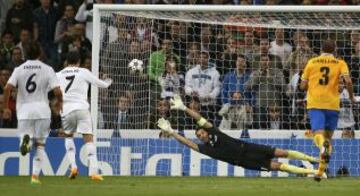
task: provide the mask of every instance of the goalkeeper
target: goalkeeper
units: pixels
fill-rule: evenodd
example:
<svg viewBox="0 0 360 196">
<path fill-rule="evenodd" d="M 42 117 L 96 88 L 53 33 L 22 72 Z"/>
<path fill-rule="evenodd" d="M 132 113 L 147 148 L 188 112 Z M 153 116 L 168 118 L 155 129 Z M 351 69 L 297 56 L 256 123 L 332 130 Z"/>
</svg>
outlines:
<svg viewBox="0 0 360 196">
<path fill-rule="evenodd" d="M 274 158 L 283 158 L 305 160 L 315 164 L 319 161 L 316 158 L 297 151 L 279 149 L 269 146 L 245 142 L 241 140 L 235 139 L 223 133 L 200 115 L 196 112 L 186 107 L 179 96 L 175 95 L 173 99 L 169 101 L 171 102 L 171 109 L 186 111 L 185 112 L 190 116 L 196 120 L 199 127 L 196 131 L 197 138 L 201 140 L 204 144 L 197 144 L 190 140 L 180 135 L 174 130 L 171 127 L 170 122 L 162 118 L 158 120 L 158 125 L 161 130 L 168 133 L 178 141 L 196 151 L 222 161 L 248 169 L 263 171 L 281 171 L 298 174 L 316 174 L 317 170 L 302 168 L 284 163 L 282 163 L 272 160 Z"/>
</svg>

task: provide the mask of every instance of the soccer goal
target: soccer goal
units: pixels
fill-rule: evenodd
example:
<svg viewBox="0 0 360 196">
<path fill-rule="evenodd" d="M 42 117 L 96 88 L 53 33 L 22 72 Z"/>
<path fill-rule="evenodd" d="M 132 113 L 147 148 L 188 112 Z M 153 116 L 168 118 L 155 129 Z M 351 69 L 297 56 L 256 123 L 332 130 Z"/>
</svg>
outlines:
<svg viewBox="0 0 360 196">
<path fill-rule="evenodd" d="M 307 6 L 206 6 L 184 5 L 94 5 L 93 30 L 92 71 L 102 77 L 110 77 L 115 81 L 110 88 L 104 90 L 91 87 L 91 111 L 94 125 L 97 131 L 98 153 L 104 174 L 113 175 L 156 175 L 195 176 L 204 175 L 227 176 L 287 176 L 282 173 L 265 173 L 253 172 L 230 166 L 222 162 L 213 160 L 190 150 L 159 132 L 156 127 L 157 118 L 166 116 L 175 128 L 184 131 L 185 136 L 195 138 L 193 121 L 182 113 L 170 111 L 168 101 L 174 94 L 179 94 L 188 106 L 196 110 L 231 136 L 287 149 L 294 149 L 316 156 L 319 151 L 305 133 L 310 127 L 305 107 L 305 94 L 298 90 L 299 77 L 304 66 L 309 59 L 320 54 L 322 41 L 329 39 L 337 42 L 337 56 L 347 62 L 351 70 L 356 94 L 360 93 L 359 79 L 360 45 L 360 6 Z M 342 168 L 346 168 L 351 176 L 360 176 L 360 144 L 359 135 L 355 130 L 355 139 L 352 130 L 358 128 L 358 107 L 347 104 L 346 92 L 341 92 L 343 102 L 340 116 L 339 129 L 347 129 L 335 133 L 334 154 L 328 171 L 334 175 Z M 306 163 L 296 163 L 296 165 L 313 166 Z"/>
</svg>

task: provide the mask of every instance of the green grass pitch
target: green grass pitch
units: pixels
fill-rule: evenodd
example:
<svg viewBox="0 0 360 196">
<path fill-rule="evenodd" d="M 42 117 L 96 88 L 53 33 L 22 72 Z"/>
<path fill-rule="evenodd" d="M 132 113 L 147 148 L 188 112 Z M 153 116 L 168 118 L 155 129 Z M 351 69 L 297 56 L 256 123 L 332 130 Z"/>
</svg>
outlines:
<svg viewBox="0 0 360 196">
<path fill-rule="evenodd" d="M 282 195 L 291 196 L 330 196 L 334 195 L 345 196 L 360 196 L 360 178 L 336 178 L 324 180 L 319 183 L 312 180 L 312 178 L 246 178 L 224 177 L 105 177 L 105 181 L 101 182 L 94 182 L 85 177 L 79 177 L 74 180 L 70 180 L 65 177 L 41 177 L 42 185 L 38 186 L 30 185 L 30 177 L 0 177 L 0 196 L 72 196 L 106 196 L 110 195 L 123 196 L 139 195 L 170 196 L 176 195 L 189 196 L 208 196 L 212 195 L 225 196 L 247 196 L 256 195 L 263 196 L 274 195 L 278 196 Z"/>
</svg>

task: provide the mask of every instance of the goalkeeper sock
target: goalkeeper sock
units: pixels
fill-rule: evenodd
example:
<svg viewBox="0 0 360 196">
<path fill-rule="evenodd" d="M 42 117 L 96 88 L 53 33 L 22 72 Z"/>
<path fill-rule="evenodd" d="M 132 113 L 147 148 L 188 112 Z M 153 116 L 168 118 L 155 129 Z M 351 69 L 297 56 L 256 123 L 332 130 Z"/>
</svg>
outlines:
<svg viewBox="0 0 360 196">
<path fill-rule="evenodd" d="M 44 147 L 42 146 L 37 146 L 35 151 L 35 155 L 33 159 L 33 166 L 32 175 L 37 176 L 39 176 L 42 166 L 42 161 L 46 155 L 45 152 Z"/>
<path fill-rule="evenodd" d="M 284 163 L 281 163 L 280 170 L 280 171 L 284 171 L 289 173 L 300 174 L 314 174 L 316 171 L 312 169 L 298 167 L 293 165 L 289 165 Z"/>
<path fill-rule="evenodd" d="M 98 163 L 97 159 L 96 148 L 93 142 L 89 142 L 85 144 L 85 145 L 87 152 L 89 167 L 89 176 L 95 175 L 98 174 Z"/>
<path fill-rule="evenodd" d="M 324 135 L 320 134 L 315 134 L 315 135 L 313 139 L 316 146 L 321 149 L 322 148 L 325 141 L 325 139 Z"/>
<path fill-rule="evenodd" d="M 287 158 L 290 159 L 305 160 L 311 162 L 317 162 L 317 159 L 316 158 L 305 154 L 297 151 L 290 150 L 286 151 L 288 152 L 288 154 Z"/>
<path fill-rule="evenodd" d="M 77 168 L 75 156 L 76 153 L 76 149 L 73 138 L 65 138 L 65 147 L 67 152 L 67 156 L 69 161 L 71 165 L 71 169 L 75 169 Z"/>
</svg>

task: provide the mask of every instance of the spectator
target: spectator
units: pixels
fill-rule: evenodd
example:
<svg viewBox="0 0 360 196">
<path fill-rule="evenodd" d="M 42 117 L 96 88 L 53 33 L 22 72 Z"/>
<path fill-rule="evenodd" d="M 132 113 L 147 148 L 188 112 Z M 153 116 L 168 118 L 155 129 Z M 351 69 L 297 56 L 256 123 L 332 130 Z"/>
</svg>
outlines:
<svg viewBox="0 0 360 196">
<path fill-rule="evenodd" d="M 90 40 L 85 37 L 85 27 L 83 24 L 79 23 L 74 25 L 69 33 L 71 35 L 70 39 L 64 39 L 62 45 L 61 54 L 62 62 L 65 60 L 67 52 L 70 50 L 75 49 L 82 53 L 82 58 L 81 60 L 83 61 L 86 54 L 91 51 L 92 47 Z"/>
<path fill-rule="evenodd" d="M 338 177 L 346 177 L 350 176 L 350 173 L 348 167 L 344 166 L 342 166 L 337 170 L 336 175 Z"/>
<path fill-rule="evenodd" d="M 284 29 L 280 28 L 279 28 L 275 30 L 275 40 L 270 43 L 270 46 L 269 53 L 276 56 L 280 57 L 283 67 L 287 58 L 292 51 L 292 47 L 289 43 L 285 42 L 285 40 Z"/>
<path fill-rule="evenodd" d="M 55 36 L 54 41 L 59 44 L 60 44 L 59 47 L 61 48 L 61 43 L 66 39 L 70 39 L 73 35 L 72 36 L 73 32 L 69 29 L 76 23 L 74 16 L 75 18 L 75 10 L 74 6 L 69 4 L 65 6 L 65 10 L 63 15 L 61 19 L 57 22 L 55 32 Z"/>
<path fill-rule="evenodd" d="M 32 30 L 33 21 L 32 20 L 32 13 L 30 7 L 26 5 L 25 4 L 24 0 L 15 0 L 15 1 L 12 8 L 8 11 L 6 18 L 6 29 L 10 31 L 14 36 L 16 43 L 19 39 L 19 37 L 21 30 L 25 28 L 25 29 Z"/>
<path fill-rule="evenodd" d="M 16 47 L 12 50 L 11 55 L 11 60 L 8 64 L 7 66 L 6 64 L 6 68 L 12 70 L 12 71 L 17 67 L 23 63 L 24 63 L 24 59 L 23 61 L 22 56 L 23 56 L 20 48 Z"/>
<path fill-rule="evenodd" d="M 353 131 L 355 127 L 355 123 L 352 105 L 351 105 L 349 97 L 349 94 L 346 88 L 341 88 L 340 91 L 341 107 L 340 107 L 338 124 L 337 125 L 337 129 L 341 130 L 343 131 L 344 135 L 349 135 L 345 133 L 344 132 L 349 132 Z"/>
<path fill-rule="evenodd" d="M 9 78 L 10 78 L 11 72 L 9 69 L 4 68 L 0 70 L 0 94 L 3 94 L 3 91 L 6 84 Z"/>
<path fill-rule="evenodd" d="M 166 69 L 163 75 L 164 76 L 159 77 L 159 83 L 162 88 L 161 97 L 164 98 L 171 98 L 175 95 L 173 94 L 183 95 L 184 93 L 184 77 L 182 74 L 178 74 L 177 70 L 177 66 L 175 62 L 170 59 L 166 61 Z"/>
<path fill-rule="evenodd" d="M 310 47 L 308 38 L 305 36 L 301 36 L 299 40 L 298 45 L 296 45 L 296 49 L 290 54 L 286 61 L 286 65 L 285 68 L 289 70 L 289 76 L 292 77 L 295 73 L 300 71 L 303 66 L 304 68 L 304 63 L 306 66 L 307 61 L 311 58 L 316 56 L 316 55 L 312 50 Z"/>
<path fill-rule="evenodd" d="M 180 62 L 182 62 L 178 65 L 182 66 L 186 64 L 186 50 L 187 52 L 186 43 L 188 42 L 187 35 L 187 24 L 183 22 L 179 22 L 175 21 L 174 22 L 170 22 L 170 31 L 172 42 L 173 49 L 174 53 L 178 55 L 180 58 Z M 181 71 L 183 74 L 186 70 L 186 67 L 178 67 L 178 71 Z"/>
<path fill-rule="evenodd" d="M 221 58 L 223 61 L 223 65 L 218 67 L 217 68 L 217 69 L 221 75 L 223 75 L 236 67 L 235 63 L 237 56 L 237 47 L 236 42 L 234 39 L 230 38 L 228 38 L 226 42 L 228 43 L 225 45 L 225 49 L 223 53 L 222 54 Z"/>
<path fill-rule="evenodd" d="M 81 38 L 77 36 L 72 39 L 72 43 L 69 46 L 69 51 L 75 51 L 79 52 L 81 60 L 82 63 L 86 57 L 86 56 L 91 55 L 91 50 L 89 50 L 89 48 L 82 44 L 84 43 Z"/>
<path fill-rule="evenodd" d="M 244 56 L 248 59 L 251 63 L 253 60 L 254 55 L 259 53 L 259 46 L 255 45 L 254 42 L 254 32 L 250 30 L 251 31 L 246 31 L 244 35 L 244 45 L 240 47 L 239 46 L 238 52 L 241 54 L 246 55 Z"/>
<path fill-rule="evenodd" d="M 119 136 L 120 132 L 118 132 L 122 129 L 133 129 L 136 125 L 136 123 L 141 123 L 139 122 L 135 122 L 134 119 L 133 119 L 136 114 L 132 113 L 132 111 L 130 110 L 132 103 L 131 99 L 128 95 L 124 94 L 123 94 L 118 97 L 117 111 L 113 120 L 114 123 L 115 121 L 115 125 L 111 128 L 115 129 L 114 134 L 114 136 Z"/>
<path fill-rule="evenodd" d="M 11 60 L 11 52 L 14 47 L 15 47 L 13 34 L 11 32 L 7 31 L 5 31 L 2 35 L 2 42 L 0 42 L 0 62 L 2 61 L 5 65 L 9 63 Z"/>
<path fill-rule="evenodd" d="M 302 5 L 313 5 L 313 1 L 312 3 L 313 0 L 303 0 L 302 3 Z"/>
<path fill-rule="evenodd" d="M 222 120 L 219 127 L 223 130 L 237 129 L 237 130 L 241 129 L 243 130 L 248 128 L 252 123 L 252 115 L 251 108 L 249 104 L 240 92 L 236 92 L 232 94 L 231 98 L 231 102 L 223 105 L 223 106 L 219 112 L 219 115 L 222 116 Z"/>
<path fill-rule="evenodd" d="M 135 25 L 135 27 L 131 33 L 133 38 L 140 42 L 147 40 L 150 40 L 151 36 L 151 23 L 148 19 L 142 18 L 136 18 L 136 21 L 134 21 Z M 124 20 L 123 22 L 125 22 Z"/>
<path fill-rule="evenodd" d="M 221 92 L 222 96 L 222 102 L 223 104 L 227 104 L 231 102 L 231 98 L 234 93 L 240 93 L 242 97 L 246 98 L 245 97 L 245 85 L 248 80 L 249 80 L 251 72 L 248 71 L 248 65 L 244 55 L 237 55 L 236 66 L 234 70 L 229 72 L 225 75 L 223 80 Z M 246 97 L 249 98 L 249 96 Z"/>
<path fill-rule="evenodd" d="M 45 54 L 47 58 L 51 60 L 53 66 L 58 63 L 58 59 L 57 46 L 54 41 L 54 39 L 56 24 L 60 16 L 57 9 L 50 4 L 51 0 L 40 0 L 41 6 L 33 11 L 34 27 L 34 40 L 39 41 Z"/>
<path fill-rule="evenodd" d="M 341 136 L 342 139 L 354 139 L 355 137 L 355 131 L 353 130 L 343 130 Z"/>
<path fill-rule="evenodd" d="M 87 39 L 91 42 L 92 42 L 93 35 L 92 30 L 93 32 L 93 8 L 94 0 L 84 0 L 77 12 L 75 18 L 78 22 L 85 23 L 86 28 L 85 35 Z M 99 3 L 106 4 L 112 4 L 115 2 L 112 0 L 98 0 L 95 2 Z"/>
<path fill-rule="evenodd" d="M 251 90 L 252 92 L 256 94 L 256 98 L 257 98 L 255 111 L 254 116 L 255 121 L 254 127 L 259 128 L 267 128 L 268 118 L 267 113 L 268 115 L 268 106 L 273 105 L 277 105 L 281 106 L 282 96 L 283 89 L 285 85 L 285 80 L 282 71 L 278 69 L 272 69 L 270 66 L 271 62 L 270 61 L 270 57 L 266 55 L 262 55 L 260 59 L 260 68 L 252 73 L 249 80 L 246 85 L 247 90 Z"/>
<path fill-rule="evenodd" d="M 355 51 L 351 56 L 350 62 L 349 65 L 350 73 L 354 83 L 354 92 L 356 95 L 360 95 L 360 40 L 355 46 Z"/>
<path fill-rule="evenodd" d="M 85 22 L 86 30 L 86 38 L 88 38 L 92 43 L 92 39 L 93 35 L 92 36 L 93 21 L 92 16 L 93 18 L 93 5 L 94 1 L 92 0 L 84 0 L 80 7 L 79 8 L 76 14 L 75 19 L 80 22 Z"/>
<path fill-rule="evenodd" d="M 15 46 L 18 47 L 19 47 L 21 51 L 22 55 L 22 59 L 25 60 L 26 60 L 26 54 L 27 56 L 25 48 L 29 46 L 27 45 L 32 41 L 32 37 L 31 32 L 27 29 L 22 29 L 20 33 L 20 42 Z"/>
<path fill-rule="evenodd" d="M 264 37 L 262 37 L 260 38 L 259 47 L 259 52 L 253 56 L 252 61 L 251 68 L 254 70 L 259 69 L 259 64 L 261 57 L 261 56 L 265 55 L 269 56 L 271 63 L 270 67 L 273 68 L 280 69 L 284 68 L 282 66 L 280 57 L 270 54 L 269 50 L 270 48 L 269 42 L 268 38 Z"/>
<path fill-rule="evenodd" d="M 160 75 L 161 76 L 164 72 L 166 59 L 171 59 L 177 63 L 175 64 L 180 64 L 180 60 L 179 56 L 174 53 L 173 54 L 172 41 L 169 39 L 164 39 L 162 42 L 161 46 L 161 50 L 151 53 L 150 57 L 150 61 L 148 66 L 148 70 L 149 78 L 154 81 L 156 81 Z"/>
<path fill-rule="evenodd" d="M 3 115 L 4 105 L 4 97 L 1 93 L 0 96 L 0 128 L 15 128 L 17 127 L 17 123 L 16 114 L 13 113 L 10 119 L 4 119 Z"/>
<path fill-rule="evenodd" d="M 211 26 L 203 26 L 201 29 L 200 40 L 201 38 L 201 51 L 205 51 L 209 53 L 210 57 L 210 58 L 215 59 L 217 55 L 216 52 L 220 52 L 217 49 L 217 45 L 212 31 Z"/>
<path fill-rule="evenodd" d="M 218 72 L 215 67 L 209 67 L 209 55 L 206 51 L 202 51 L 200 57 L 200 64 L 195 67 L 191 69 L 186 73 L 185 80 L 185 93 L 190 96 L 197 97 L 200 99 L 201 109 L 202 112 L 208 112 L 205 115 L 207 119 L 212 119 L 215 123 L 216 117 L 216 99 L 220 92 L 220 83 L 219 78 L 220 76 Z"/>
<path fill-rule="evenodd" d="M 186 69 L 188 70 L 194 67 L 198 64 L 199 64 L 200 50 L 200 44 L 196 42 L 192 42 L 188 47 L 186 59 Z"/>
<path fill-rule="evenodd" d="M 306 129 L 310 128 L 310 125 L 308 125 L 307 118 L 306 102 L 305 98 L 306 94 L 305 92 L 299 89 L 299 87 L 301 80 L 300 78 L 302 74 L 302 71 L 306 64 L 301 64 L 300 71 L 296 72 L 291 78 L 289 84 L 288 83 L 286 94 L 288 98 L 289 96 L 290 106 L 290 114 L 288 118 L 287 119 L 290 123 L 290 127 L 293 129 Z"/>
<path fill-rule="evenodd" d="M 268 106 L 268 117 L 269 121 L 267 127 L 268 129 L 275 130 L 283 129 L 283 122 L 281 118 L 282 116 L 280 108 L 276 104 L 272 104 Z"/>
<path fill-rule="evenodd" d="M 0 0 L 0 33 L 5 31 L 6 25 L 6 16 L 9 10 L 10 10 L 13 5 L 13 1 L 5 0 Z"/>
</svg>

